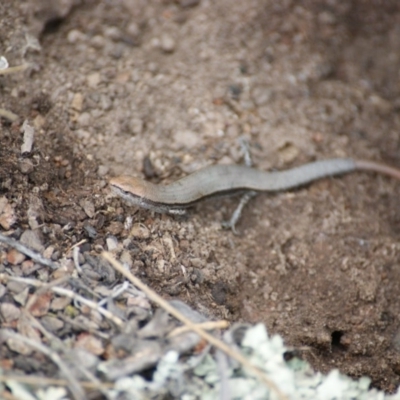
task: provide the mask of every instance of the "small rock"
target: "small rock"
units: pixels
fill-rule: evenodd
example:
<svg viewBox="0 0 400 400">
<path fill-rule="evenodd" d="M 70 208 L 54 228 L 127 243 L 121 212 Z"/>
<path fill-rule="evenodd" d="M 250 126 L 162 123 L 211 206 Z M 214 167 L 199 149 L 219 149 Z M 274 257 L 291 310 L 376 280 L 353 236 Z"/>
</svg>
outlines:
<svg viewBox="0 0 400 400">
<path fill-rule="evenodd" d="M 53 311 L 58 311 L 63 310 L 71 303 L 71 299 L 67 297 L 58 297 L 54 299 L 53 299 L 51 303 L 50 308 Z"/>
<path fill-rule="evenodd" d="M 109 47 L 108 52 L 109 56 L 117 60 L 121 58 L 122 56 L 124 51 L 124 47 L 120 44 L 118 43 L 116 43 Z"/>
<path fill-rule="evenodd" d="M 131 22 L 128 26 L 126 30 L 126 31 L 131 37 L 136 39 L 140 34 L 140 30 L 139 25 L 134 22 Z"/>
<path fill-rule="evenodd" d="M 132 228 L 130 232 L 130 235 L 135 238 L 142 239 L 148 239 L 150 236 L 150 232 L 148 228 L 142 224 L 135 224 Z"/>
<path fill-rule="evenodd" d="M 41 252 L 45 249 L 37 232 L 37 231 L 30 230 L 26 230 L 26 232 L 25 230 L 21 236 L 20 241 L 20 242 L 25 245 L 31 249 L 36 251 Z"/>
<path fill-rule="evenodd" d="M 91 239 L 95 239 L 97 236 L 97 231 L 91 224 L 87 223 L 85 223 L 84 226 L 83 226 L 88 235 Z"/>
<path fill-rule="evenodd" d="M 89 87 L 92 88 L 96 88 L 101 81 L 101 77 L 100 73 L 96 72 L 87 76 L 87 82 Z"/>
<path fill-rule="evenodd" d="M 82 94 L 80 93 L 75 93 L 71 102 L 71 109 L 78 112 L 81 112 L 83 107 L 83 101 L 84 99 Z"/>
<path fill-rule="evenodd" d="M 48 258 L 46 259 L 50 259 L 51 258 L 54 251 L 54 246 L 50 246 L 46 248 L 43 253 L 43 257 Z"/>
<path fill-rule="evenodd" d="M 9 281 L 7 284 L 7 289 L 13 294 L 18 294 L 22 292 L 27 286 L 27 284 L 25 283 L 13 281 Z"/>
<path fill-rule="evenodd" d="M 91 201 L 87 200 L 81 200 L 79 204 L 83 209 L 86 214 L 89 218 L 93 218 L 95 214 L 95 207 L 93 203 Z"/>
<path fill-rule="evenodd" d="M 21 130 L 24 134 L 23 139 L 23 143 L 21 147 L 21 154 L 26 154 L 31 152 L 34 140 L 35 133 L 35 129 L 29 124 L 28 120 L 25 120 L 21 128 Z"/>
<path fill-rule="evenodd" d="M 174 52 L 176 47 L 176 43 L 174 39 L 170 36 L 167 34 L 163 34 L 161 37 L 160 42 L 160 46 L 162 50 L 166 53 L 170 53 Z"/>
<path fill-rule="evenodd" d="M 21 253 L 14 249 L 11 249 L 7 254 L 7 260 L 10 264 L 15 265 L 17 265 L 21 263 L 26 259 L 25 255 Z"/>
<path fill-rule="evenodd" d="M 74 29 L 70 31 L 69 31 L 67 35 L 67 41 L 72 44 L 76 43 L 76 42 L 85 40 L 86 36 L 81 32 L 78 30 Z"/>
<path fill-rule="evenodd" d="M 16 218 L 15 216 L 13 207 L 9 204 L 7 198 L 5 197 L 0 197 L 0 225 L 3 229 L 8 230 L 10 229 L 12 225 L 16 222 Z"/>
<path fill-rule="evenodd" d="M 122 35 L 120 29 L 116 27 L 106 27 L 104 30 L 104 35 L 109 38 L 116 41 L 121 39 Z"/>
<path fill-rule="evenodd" d="M 22 159 L 19 163 L 19 168 L 21 172 L 21 173 L 26 175 L 31 173 L 34 169 L 34 165 L 32 161 L 29 159 Z"/>
<path fill-rule="evenodd" d="M 90 334 L 84 333 L 83 333 L 78 336 L 76 343 L 75 341 L 75 348 L 81 348 L 87 351 L 92 354 L 96 355 L 100 355 L 104 352 L 104 348 L 102 343 L 101 340 Z"/>
<path fill-rule="evenodd" d="M 106 43 L 106 41 L 104 37 L 100 35 L 95 35 L 91 40 L 90 42 L 92 46 L 98 49 L 100 49 L 104 47 Z"/>
<path fill-rule="evenodd" d="M 42 202 L 41 198 L 33 194 L 31 194 L 29 198 L 29 205 L 27 213 L 28 221 L 30 228 L 33 230 L 37 229 L 44 219 L 45 215 L 43 202 Z"/>
<path fill-rule="evenodd" d="M 103 177 L 108 174 L 109 170 L 109 167 L 104 165 L 100 165 L 97 172 L 100 177 Z"/>
<path fill-rule="evenodd" d="M 126 251 L 123 251 L 120 257 L 120 259 L 121 263 L 122 263 L 130 268 L 132 267 L 133 263 L 132 258 L 130 254 L 130 252 L 125 250 Z"/>
<path fill-rule="evenodd" d="M 144 121 L 139 118 L 133 118 L 130 120 L 130 124 L 129 124 L 131 132 L 134 134 L 139 135 L 143 132 L 144 123 L 142 122 Z"/>
<path fill-rule="evenodd" d="M 30 306 L 29 310 L 32 315 L 36 317 L 40 317 L 46 315 L 48 312 L 50 306 L 50 302 L 53 296 L 53 294 L 48 292 L 37 296 L 33 304 Z"/>
<path fill-rule="evenodd" d="M 177 130 L 173 135 L 173 139 L 176 145 L 180 147 L 185 146 L 189 148 L 191 148 L 195 147 L 199 145 L 201 141 L 199 135 L 192 131 L 187 130 L 183 131 L 181 130 Z"/>
<path fill-rule="evenodd" d="M 112 251 L 116 249 L 118 246 L 118 241 L 114 236 L 110 236 L 106 238 L 106 243 L 108 251 Z"/>
<path fill-rule="evenodd" d="M 111 109 L 113 103 L 109 96 L 102 94 L 100 97 L 100 106 L 103 111 L 107 111 Z"/>
<path fill-rule="evenodd" d="M 124 224 L 118 221 L 112 221 L 108 227 L 107 230 L 110 234 L 117 236 L 118 235 L 124 230 Z"/>
<path fill-rule="evenodd" d="M 64 322 L 61 320 L 55 317 L 46 315 L 40 319 L 45 328 L 51 332 L 55 332 L 58 331 L 64 327 Z"/>
<path fill-rule="evenodd" d="M 22 274 L 25 276 L 29 275 L 42 267 L 38 264 L 36 264 L 31 260 L 25 260 L 21 265 Z"/>
<path fill-rule="evenodd" d="M 29 287 L 26 287 L 24 290 L 17 294 L 13 296 L 13 298 L 16 302 L 22 306 L 25 306 L 29 295 Z"/>
<path fill-rule="evenodd" d="M 89 113 L 87 112 L 83 112 L 85 113 L 80 114 L 78 118 L 77 119 L 78 124 L 84 127 L 91 125 L 91 117 Z"/>
<path fill-rule="evenodd" d="M 0 314 L 6 322 L 10 322 L 19 319 L 21 313 L 18 307 L 10 303 L 3 303 L 1 304 L 0 305 Z"/>
</svg>

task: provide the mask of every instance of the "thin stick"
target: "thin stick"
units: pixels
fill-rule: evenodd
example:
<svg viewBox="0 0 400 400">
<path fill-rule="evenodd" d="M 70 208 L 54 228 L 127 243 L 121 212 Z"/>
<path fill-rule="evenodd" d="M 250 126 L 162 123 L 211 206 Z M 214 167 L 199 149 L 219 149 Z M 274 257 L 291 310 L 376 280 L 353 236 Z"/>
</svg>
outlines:
<svg viewBox="0 0 400 400">
<path fill-rule="evenodd" d="M 16 114 L 10 111 L 3 108 L 0 108 L 0 117 L 2 117 L 12 122 L 16 122 L 19 118 L 20 117 Z"/>
<path fill-rule="evenodd" d="M 115 260 L 109 252 L 103 252 L 102 255 L 113 267 L 147 295 L 149 299 L 155 302 L 166 311 L 187 326 L 201 337 L 220 350 L 243 365 L 249 371 L 263 382 L 272 391 L 274 391 L 281 400 L 288 400 L 288 399 L 275 383 L 266 376 L 266 374 L 252 364 L 240 353 L 231 349 L 230 347 L 220 340 L 209 334 L 183 315 L 160 296 L 143 283 L 129 271 L 123 267 L 120 263 Z"/>
<path fill-rule="evenodd" d="M 28 376 L 10 375 L 6 375 L 2 374 L 4 375 L 0 375 L 0 382 L 6 382 L 10 380 L 31 385 L 35 385 L 40 386 L 44 385 L 49 386 L 68 386 L 69 384 L 68 380 L 60 379 L 48 378 L 41 376 L 34 376 L 30 375 Z M 106 390 L 115 387 L 113 383 L 102 382 L 100 385 L 96 383 L 84 381 L 80 381 L 80 385 L 84 388 L 90 390 L 94 390 L 101 389 Z"/>
<path fill-rule="evenodd" d="M 225 329 L 229 327 L 229 322 L 225 320 L 222 320 L 218 321 L 209 321 L 201 323 L 195 324 L 202 329 L 206 330 Z M 168 337 L 172 337 L 188 332 L 186 331 L 191 331 L 190 327 L 186 326 L 181 326 L 176 328 L 168 334 Z"/>
<path fill-rule="evenodd" d="M 30 249 L 19 242 L 15 240 L 0 233 L 0 242 L 2 242 L 14 248 L 20 252 L 31 258 L 33 260 L 43 265 L 45 265 L 55 270 L 59 268 L 59 266 L 50 260 L 47 259 L 43 257 L 39 254 Z"/>
<path fill-rule="evenodd" d="M 11 67 L 0 70 L 0 75 L 6 75 L 14 73 L 19 72 L 25 71 L 29 66 L 29 64 L 22 64 L 22 65 Z"/>
</svg>

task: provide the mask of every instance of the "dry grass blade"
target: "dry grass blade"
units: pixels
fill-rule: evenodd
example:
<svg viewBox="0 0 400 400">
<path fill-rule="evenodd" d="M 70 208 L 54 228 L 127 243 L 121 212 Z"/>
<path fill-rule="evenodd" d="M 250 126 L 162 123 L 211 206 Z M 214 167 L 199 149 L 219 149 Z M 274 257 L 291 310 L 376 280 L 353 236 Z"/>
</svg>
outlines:
<svg viewBox="0 0 400 400">
<path fill-rule="evenodd" d="M 0 75 L 6 75 L 15 73 L 25 71 L 29 66 L 29 64 L 22 64 L 22 65 L 11 67 L 0 70 Z"/>
<path fill-rule="evenodd" d="M 157 304 L 170 314 L 183 323 L 189 328 L 212 345 L 225 353 L 230 357 L 242 364 L 247 370 L 257 377 L 278 396 L 279 400 L 288 400 L 284 393 L 278 388 L 276 384 L 267 377 L 266 374 L 252 364 L 240 353 L 232 349 L 222 341 L 216 338 L 205 331 L 196 324 L 189 320 L 160 296 L 148 287 L 113 258 L 111 254 L 107 252 L 103 252 L 102 254 L 105 259 L 110 262 L 112 266 L 132 283 L 146 294 L 148 298 Z"/>
<path fill-rule="evenodd" d="M 10 111 L 3 108 L 0 108 L 0 117 L 2 117 L 12 122 L 14 122 L 18 121 L 19 117 L 18 115 Z"/>
</svg>

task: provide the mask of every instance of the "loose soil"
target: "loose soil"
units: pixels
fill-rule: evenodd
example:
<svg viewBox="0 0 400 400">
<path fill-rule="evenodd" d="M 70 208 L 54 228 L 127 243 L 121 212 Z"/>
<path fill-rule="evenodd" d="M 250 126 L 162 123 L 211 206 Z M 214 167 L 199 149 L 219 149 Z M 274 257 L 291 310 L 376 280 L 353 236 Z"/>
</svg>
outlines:
<svg viewBox="0 0 400 400">
<path fill-rule="evenodd" d="M 27 229 L 33 211 L 45 247 L 54 246 L 53 258 L 71 254 L 71 246 L 85 239 L 80 252 L 96 253 L 106 246 L 105 238 L 113 236 L 125 244 L 114 252 L 123 253 L 130 268 L 163 297 L 181 299 L 209 317 L 265 323 L 270 333 L 280 333 L 290 347 L 322 373 L 336 368 L 355 377 L 368 375 L 376 387 L 392 393 L 400 383 L 400 182 L 376 174 L 360 173 L 320 181 L 293 192 L 257 196 L 247 207 L 237 228 L 239 235 L 221 229 L 220 224 L 234 209 L 238 199 L 219 199 L 196 206 L 185 218 L 174 218 L 132 208 L 110 194 L 107 184 L 109 177 L 125 173 L 165 183 L 212 163 L 243 163 L 238 138 L 247 137 L 255 165 L 261 169 L 284 169 L 317 159 L 346 156 L 380 161 L 400 167 L 400 6 L 398 1 L 231 1 L 146 1 L 142 0 L 46 2 L 36 0 L 0 4 L 0 50 L 12 66 L 28 62 L 32 66 L 25 72 L 0 77 L 0 107 L 16 113 L 21 119 L 13 123 L 1 118 L 0 145 L 0 194 L 8 199 L 16 212 L 15 235 Z M 21 125 L 26 119 L 36 130 L 33 152 L 21 156 Z"/>
</svg>

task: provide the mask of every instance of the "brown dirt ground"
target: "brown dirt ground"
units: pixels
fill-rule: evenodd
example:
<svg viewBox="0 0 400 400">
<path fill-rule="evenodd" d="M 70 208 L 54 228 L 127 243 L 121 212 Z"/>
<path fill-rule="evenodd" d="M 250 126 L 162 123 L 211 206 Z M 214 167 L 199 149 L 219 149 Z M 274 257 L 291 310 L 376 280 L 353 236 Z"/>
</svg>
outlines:
<svg viewBox="0 0 400 400">
<path fill-rule="evenodd" d="M 55 246 L 57 255 L 71 254 L 70 246 L 86 238 L 82 251 L 95 252 L 105 246 L 105 237 L 114 234 L 121 242 L 128 237 L 132 270 L 165 297 L 179 297 L 207 315 L 237 321 L 265 322 L 270 332 L 278 333 L 320 372 L 336 368 L 352 376 L 370 375 L 374 386 L 390 392 L 400 384 L 400 182 L 374 174 L 358 173 L 334 179 L 326 179 L 294 192 L 258 196 L 245 210 L 236 235 L 220 229 L 220 222 L 228 217 L 238 200 L 222 199 L 198 205 L 187 217 L 178 219 L 135 210 L 110 195 L 106 182 L 110 176 L 122 173 L 143 176 L 142 169 L 155 182 L 167 182 L 211 163 L 241 163 L 237 139 L 244 134 L 252 145 L 253 160 L 259 169 L 286 168 L 316 159 L 344 156 L 382 161 L 400 167 L 400 6 L 398 1 L 282 1 L 207 1 L 186 8 L 185 2 L 132 0 L 68 2 L 33 1 L 0 3 L 0 49 L 11 65 L 30 62 L 30 71 L 0 78 L 0 106 L 21 116 L 20 122 L 11 124 L 2 118 L 0 136 L 0 195 L 5 195 L 18 214 L 15 230 L 28 228 L 28 209 L 36 199 L 42 206 L 37 208 L 44 244 Z M 22 158 L 20 126 L 26 118 L 37 128 L 33 153 Z M 145 228 L 131 235 L 124 227 L 125 218 L 132 215 L 134 227 L 140 221 Z M 81 206 L 86 199 L 95 205 L 95 214 L 89 219 Z M 40 41 L 41 51 L 27 45 L 27 33 Z M 84 224 L 96 227 L 97 238 L 89 238 Z M 59 229 L 70 223 L 70 230 Z"/>
</svg>

